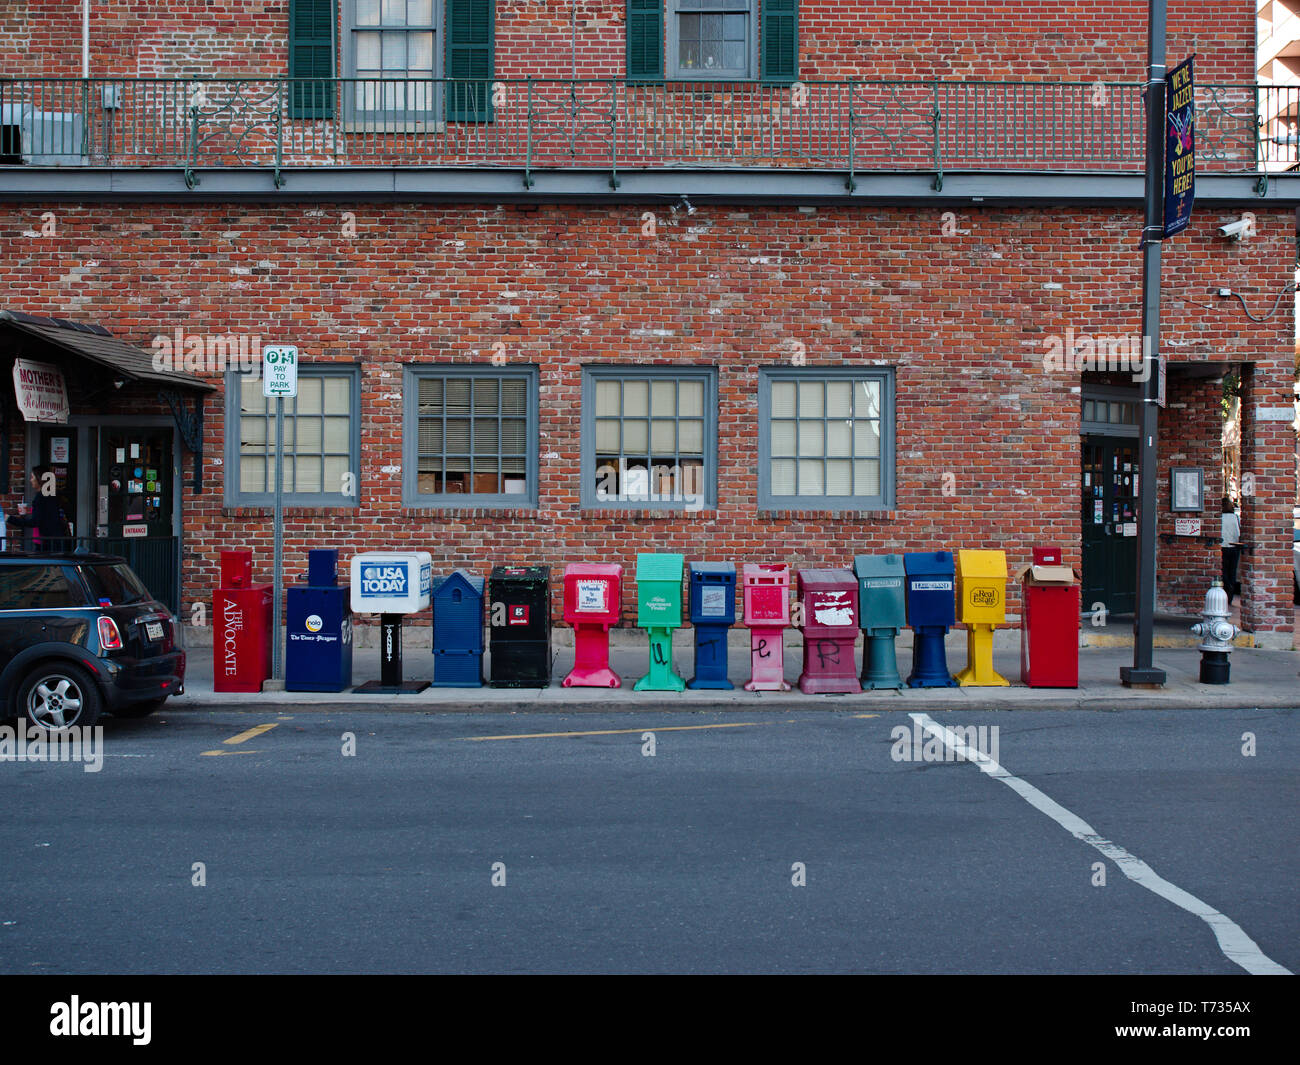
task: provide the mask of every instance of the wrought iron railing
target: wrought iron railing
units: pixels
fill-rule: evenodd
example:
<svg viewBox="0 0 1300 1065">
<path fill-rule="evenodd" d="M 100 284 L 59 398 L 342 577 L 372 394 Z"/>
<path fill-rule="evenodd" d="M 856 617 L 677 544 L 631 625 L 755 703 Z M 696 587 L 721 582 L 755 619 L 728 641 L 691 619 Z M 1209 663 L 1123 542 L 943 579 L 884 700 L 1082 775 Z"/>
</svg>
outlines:
<svg viewBox="0 0 1300 1065">
<path fill-rule="evenodd" d="M 387 165 L 521 167 L 525 185 L 543 168 L 599 168 L 617 185 L 619 169 L 650 167 L 758 167 L 845 171 L 850 188 L 856 173 L 884 170 L 932 172 L 940 184 L 945 170 L 1141 170 L 1144 144 L 1142 90 L 1138 83 L 943 81 L 826 81 L 778 85 L 755 82 L 631 82 L 615 79 L 499 79 L 494 81 L 337 79 L 0 78 L 0 164 L 113 167 L 183 167 L 192 184 L 204 167 L 264 167 L 279 172 L 286 167 Z M 1300 86 L 1251 85 L 1198 85 L 1198 163 L 1207 170 L 1266 173 L 1295 167 L 1299 157 Z"/>
</svg>

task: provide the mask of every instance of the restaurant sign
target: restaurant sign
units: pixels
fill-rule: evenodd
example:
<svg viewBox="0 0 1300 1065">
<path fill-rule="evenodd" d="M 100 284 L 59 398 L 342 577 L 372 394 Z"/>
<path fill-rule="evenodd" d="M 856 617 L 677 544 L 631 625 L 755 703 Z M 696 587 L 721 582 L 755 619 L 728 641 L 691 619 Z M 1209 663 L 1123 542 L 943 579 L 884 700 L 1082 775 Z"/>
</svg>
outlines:
<svg viewBox="0 0 1300 1065">
<path fill-rule="evenodd" d="M 15 359 L 13 367 L 14 388 L 18 407 L 25 421 L 64 424 L 68 421 L 70 410 L 65 378 L 60 368 L 46 363 L 20 359 Z"/>
</svg>

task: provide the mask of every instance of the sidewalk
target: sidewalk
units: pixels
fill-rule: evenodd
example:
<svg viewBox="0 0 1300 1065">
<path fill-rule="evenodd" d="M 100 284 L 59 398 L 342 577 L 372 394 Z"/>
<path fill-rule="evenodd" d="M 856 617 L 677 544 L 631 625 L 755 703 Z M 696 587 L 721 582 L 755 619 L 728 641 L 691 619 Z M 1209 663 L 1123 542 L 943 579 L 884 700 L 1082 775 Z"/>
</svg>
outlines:
<svg viewBox="0 0 1300 1065">
<path fill-rule="evenodd" d="M 190 641 L 185 695 L 171 700 L 172 709 L 319 712 L 374 710 L 432 713 L 509 712 L 569 712 L 625 710 L 735 711 L 745 715 L 764 711 L 825 710 L 860 712 L 931 710 L 1261 708 L 1300 708 L 1300 652 L 1239 648 L 1231 654 L 1231 685 L 1217 686 L 1199 684 L 1199 652 L 1193 647 L 1156 648 L 1153 661 L 1169 675 L 1161 690 L 1130 690 L 1119 683 L 1119 667 L 1133 663 L 1131 647 L 1086 647 L 1081 650 L 1079 689 L 1028 688 L 1020 684 L 1019 645 L 1003 639 L 995 648 L 994 666 L 1012 685 L 1004 688 L 909 689 L 845 695 L 804 695 L 795 686 L 801 670 L 802 639 L 796 630 L 786 632 L 785 675 L 791 692 L 745 692 L 742 685 L 749 677 L 748 630 L 733 631 L 728 658 L 733 691 L 635 692 L 631 686 L 648 671 L 646 634 L 633 628 L 615 631 L 611 644 L 611 666 L 624 682 L 620 689 L 565 688 L 560 685 L 574 658 L 568 630 L 556 630 L 550 688 L 430 688 L 418 694 L 372 695 L 270 691 L 252 694 L 213 692 L 211 639 Z M 404 680 L 432 680 L 434 663 L 428 627 L 408 629 L 404 635 Z M 379 649 L 360 645 L 353 652 L 353 684 L 379 677 Z M 694 672 L 691 631 L 678 631 L 674 640 L 674 670 L 688 681 Z M 948 668 L 954 673 L 966 664 L 965 633 L 952 633 L 946 643 Z M 910 632 L 898 640 L 898 665 L 905 681 L 911 662 Z M 484 676 L 488 676 L 490 656 L 484 655 Z M 861 666 L 861 638 L 856 661 Z"/>
</svg>

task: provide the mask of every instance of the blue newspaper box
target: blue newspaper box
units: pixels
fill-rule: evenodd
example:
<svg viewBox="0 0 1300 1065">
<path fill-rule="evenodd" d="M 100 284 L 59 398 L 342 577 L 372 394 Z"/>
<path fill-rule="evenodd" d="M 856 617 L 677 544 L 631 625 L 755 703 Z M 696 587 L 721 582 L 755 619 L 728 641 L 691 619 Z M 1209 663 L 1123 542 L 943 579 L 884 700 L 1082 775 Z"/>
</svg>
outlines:
<svg viewBox="0 0 1300 1065">
<path fill-rule="evenodd" d="M 314 549 L 309 552 L 308 584 L 291 586 L 287 591 L 285 672 L 285 690 L 290 691 L 319 692 L 340 692 L 352 685 L 352 626 L 348 587 L 337 585 L 338 549 Z"/>
<path fill-rule="evenodd" d="M 690 620 L 694 627 L 695 653 L 695 674 L 688 687 L 694 689 L 731 689 L 735 686 L 727 678 L 727 646 L 728 630 L 735 621 L 736 568 L 732 563 L 696 562 L 689 565 Z"/>
<path fill-rule="evenodd" d="M 464 569 L 458 569 L 436 584 L 432 592 L 434 671 L 433 686 L 456 687 L 482 687 L 483 620 L 485 580 Z"/>
<path fill-rule="evenodd" d="M 855 557 L 854 572 L 859 581 L 859 623 L 865 639 L 861 684 L 867 690 L 903 688 L 903 683 L 897 669 L 895 640 L 900 630 L 906 626 L 906 575 L 903 556 L 898 554 L 860 555 Z"/>
<path fill-rule="evenodd" d="M 953 554 L 947 551 L 905 553 L 904 564 L 907 581 L 906 620 L 914 632 L 913 668 L 907 682 L 910 687 L 952 687 L 958 684 L 947 669 L 944 639 L 948 630 L 956 623 L 955 602 L 955 567 Z"/>
</svg>

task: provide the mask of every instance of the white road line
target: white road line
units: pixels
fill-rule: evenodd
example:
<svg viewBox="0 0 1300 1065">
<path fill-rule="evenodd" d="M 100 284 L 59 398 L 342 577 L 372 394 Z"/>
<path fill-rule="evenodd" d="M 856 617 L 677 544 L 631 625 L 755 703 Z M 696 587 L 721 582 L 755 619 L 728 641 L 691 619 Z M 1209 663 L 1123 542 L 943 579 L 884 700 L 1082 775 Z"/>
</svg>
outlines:
<svg viewBox="0 0 1300 1065">
<path fill-rule="evenodd" d="M 1032 785 L 1005 770 L 998 762 L 966 744 L 962 738 L 934 721 L 926 713 L 910 713 L 910 717 L 960 756 L 977 764 L 981 772 L 1001 781 L 1024 798 L 1028 803 L 1055 821 L 1078 839 L 1092 846 L 1114 862 L 1129 879 L 1203 920 L 1210 926 L 1224 955 L 1253 975 L 1291 975 L 1290 971 L 1267 957 L 1241 927 L 1208 904 L 1159 876 L 1145 863 L 1118 845 L 1100 836 L 1091 826 Z"/>
</svg>

